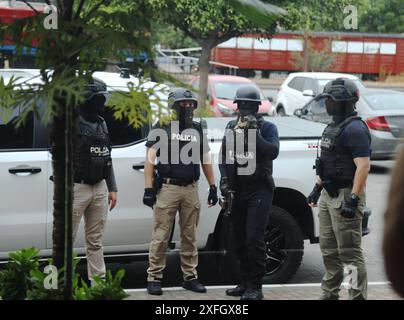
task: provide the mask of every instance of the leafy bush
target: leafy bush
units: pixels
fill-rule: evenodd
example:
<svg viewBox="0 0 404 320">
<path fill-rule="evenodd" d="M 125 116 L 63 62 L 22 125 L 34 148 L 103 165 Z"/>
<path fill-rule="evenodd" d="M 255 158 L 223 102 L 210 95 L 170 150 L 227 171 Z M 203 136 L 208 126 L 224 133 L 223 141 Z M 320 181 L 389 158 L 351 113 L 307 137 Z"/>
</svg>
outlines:
<svg viewBox="0 0 404 320">
<path fill-rule="evenodd" d="M 5 270 L 0 271 L 0 297 L 4 300 L 20 300 L 24 299 L 35 300 L 63 300 L 64 296 L 63 292 L 64 288 L 64 268 L 57 270 L 57 288 L 55 289 L 44 287 L 47 280 L 48 274 L 41 270 L 38 257 L 39 250 L 32 248 L 27 248 L 9 254 L 10 260 L 6 266 Z M 102 279 L 98 277 L 94 277 L 92 286 L 90 288 L 85 281 L 75 271 L 73 282 L 73 296 L 75 300 L 120 300 L 129 296 L 120 286 L 126 271 L 122 269 L 117 272 L 114 277 L 110 271 L 107 272 L 106 279 Z M 73 259 L 73 270 L 75 270 L 80 259 Z M 49 258 L 48 262 L 51 266 L 53 261 Z"/>
<path fill-rule="evenodd" d="M 0 271 L 0 297 L 5 300 L 18 300 L 25 299 L 28 290 L 32 288 L 32 283 L 30 279 L 30 273 L 39 271 L 39 263 L 37 255 L 40 251 L 33 247 L 20 250 L 9 254 L 10 261 L 7 264 L 5 270 Z"/>
<path fill-rule="evenodd" d="M 30 272 L 30 279 L 32 284 L 30 288 L 27 293 L 27 298 L 30 300 L 64 300 L 64 268 L 62 268 L 57 271 L 57 288 L 54 289 L 45 287 L 46 279 L 49 275 L 43 271 L 39 270 L 34 270 Z M 73 288 L 77 287 L 79 282 L 79 274 L 75 273 L 73 281 Z M 76 270 L 77 264 L 79 263 L 79 259 L 74 259 L 73 262 L 73 270 Z M 52 259 L 48 259 L 49 265 L 52 265 Z M 74 254 L 74 258 L 77 256 Z"/>
<path fill-rule="evenodd" d="M 114 278 L 111 271 L 107 271 L 106 279 L 102 279 L 96 276 L 94 277 L 92 286 L 88 287 L 86 283 L 82 280 L 81 284 L 82 284 L 81 288 L 77 288 L 74 295 L 76 300 L 121 300 L 129 296 L 121 287 L 121 282 L 125 274 L 125 270 L 121 269 L 115 274 Z"/>
</svg>

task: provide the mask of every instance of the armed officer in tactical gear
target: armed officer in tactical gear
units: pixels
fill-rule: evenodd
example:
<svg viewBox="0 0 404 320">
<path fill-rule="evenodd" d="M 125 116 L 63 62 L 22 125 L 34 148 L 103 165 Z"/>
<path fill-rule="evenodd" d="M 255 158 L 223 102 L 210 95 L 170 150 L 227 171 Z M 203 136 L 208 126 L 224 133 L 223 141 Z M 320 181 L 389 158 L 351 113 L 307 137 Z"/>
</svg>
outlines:
<svg viewBox="0 0 404 320">
<path fill-rule="evenodd" d="M 143 200 L 144 204 L 153 208 L 155 221 L 149 253 L 148 284 L 147 290 L 149 294 L 162 295 L 161 283 L 166 263 L 166 249 L 171 234 L 177 211 L 179 212 L 179 223 L 181 231 L 181 250 L 180 254 L 183 277 L 183 288 L 197 292 L 206 292 L 206 288 L 199 282 L 196 268 L 198 264 L 198 255 L 196 237 L 196 233 L 200 212 L 200 202 L 198 196 L 198 182 L 200 175 L 200 165 L 202 159 L 202 168 L 210 186 L 208 200 L 209 207 L 215 205 L 218 200 L 207 138 L 200 123 L 193 121 L 193 114 L 198 102 L 190 90 L 179 89 L 170 93 L 168 99 L 168 106 L 173 109 L 176 116 L 169 124 L 157 124 L 151 131 L 146 144 L 147 150 L 145 168 L 145 190 Z M 156 157 L 158 161 L 155 167 Z"/>
<path fill-rule="evenodd" d="M 84 225 L 87 255 L 88 278 L 92 281 L 94 275 L 105 279 L 106 270 L 103 253 L 102 238 L 107 218 L 108 206 L 110 211 L 116 206 L 117 190 L 111 156 L 111 146 L 107 126 L 100 114 L 105 104 L 107 91 L 105 83 L 97 79 L 92 79 L 85 89 L 84 96 L 85 100 L 79 111 L 77 127 L 77 135 L 75 155 L 74 174 L 73 228 L 73 238 L 75 238 L 81 220 L 84 215 Z"/>
<path fill-rule="evenodd" d="M 226 294 L 232 296 L 241 296 L 241 300 L 258 300 L 263 299 L 262 288 L 262 279 L 266 272 L 264 235 L 267 225 L 275 187 L 272 175 L 272 161 L 277 158 L 279 151 L 279 142 L 277 129 L 275 125 L 265 120 L 257 114 L 261 102 L 260 95 L 256 88 L 251 86 L 239 88 L 234 101 L 237 105 L 240 114 L 237 119 L 229 122 L 226 128 L 226 132 L 222 142 L 221 159 L 219 166 L 221 175 L 220 188 L 222 195 L 226 198 L 231 193 L 235 193 L 231 215 L 236 256 L 240 262 L 241 278 L 238 286 L 232 289 L 227 290 Z"/>
<path fill-rule="evenodd" d="M 319 206 L 320 232 L 320 246 L 326 271 L 322 281 L 322 287 L 323 293 L 320 299 L 338 299 L 340 286 L 344 278 L 344 273 L 349 274 L 352 280 L 349 292 L 350 299 L 367 299 L 367 274 L 361 246 L 362 234 L 362 221 L 365 205 L 365 187 L 370 165 L 370 134 L 367 126 L 355 112 L 355 105 L 359 98 L 359 92 L 354 82 L 344 78 L 339 78 L 326 84 L 324 91 L 318 98 L 325 99 L 327 113 L 332 116 L 333 120 L 326 128 L 323 133 L 321 143 L 321 155 L 316 161 L 316 172 L 320 179 L 307 199 L 310 206 L 315 207 L 321 194 Z"/>
</svg>

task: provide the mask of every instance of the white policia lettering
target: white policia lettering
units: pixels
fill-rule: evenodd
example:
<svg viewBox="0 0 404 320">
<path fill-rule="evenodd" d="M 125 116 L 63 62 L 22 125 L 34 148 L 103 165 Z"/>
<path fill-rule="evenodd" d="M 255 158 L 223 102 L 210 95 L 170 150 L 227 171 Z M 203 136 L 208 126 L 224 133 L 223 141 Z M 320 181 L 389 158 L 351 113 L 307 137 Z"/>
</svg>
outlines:
<svg viewBox="0 0 404 320">
<path fill-rule="evenodd" d="M 185 318 L 187 315 L 189 311 L 190 307 L 175 307 L 165 306 L 165 304 L 164 303 L 161 307 L 157 307 L 155 313 L 157 315 L 181 315 Z"/>
<path fill-rule="evenodd" d="M 102 147 L 90 147 L 90 153 L 93 154 L 97 154 L 99 156 L 109 155 L 110 153 L 108 147 L 104 146 L 104 147 L 100 148 Z"/>
<path fill-rule="evenodd" d="M 190 142 L 197 142 L 197 137 L 193 135 L 189 134 L 185 134 L 181 133 L 182 134 L 176 133 L 172 133 L 171 138 L 173 140 L 185 141 Z"/>
</svg>

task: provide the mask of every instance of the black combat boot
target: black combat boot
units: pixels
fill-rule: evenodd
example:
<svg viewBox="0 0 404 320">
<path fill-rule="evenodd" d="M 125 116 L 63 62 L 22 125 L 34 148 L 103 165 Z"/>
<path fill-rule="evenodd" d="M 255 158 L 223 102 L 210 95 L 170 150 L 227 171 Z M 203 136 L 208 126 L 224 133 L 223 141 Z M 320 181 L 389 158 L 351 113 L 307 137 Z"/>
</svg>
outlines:
<svg viewBox="0 0 404 320">
<path fill-rule="evenodd" d="M 161 282 L 159 281 L 149 281 L 147 285 L 147 292 L 152 295 L 162 295 L 163 293 L 161 286 Z"/>
<path fill-rule="evenodd" d="M 339 298 L 338 294 L 329 293 L 327 292 L 323 292 L 321 296 L 320 296 L 318 300 L 339 300 Z"/>
<path fill-rule="evenodd" d="M 229 296 L 241 296 L 245 293 L 246 289 L 246 286 L 242 284 L 238 285 L 235 288 L 227 289 L 225 293 Z"/>
<path fill-rule="evenodd" d="M 262 289 L 247 289 L 241 297 L 241 300 L 262 300 L 263 298 L 263 296 Z"/>
<path fill-rule="evenodd" d="M 191 280 L 187 280 L 183 282 L 182 287 L 187 290 L 193 291 L 199 293 L 205 293 L 206 291 L 206 290 L 205 286 L 200 283 L 198 279 L 195 278 Z"/>
</svg>

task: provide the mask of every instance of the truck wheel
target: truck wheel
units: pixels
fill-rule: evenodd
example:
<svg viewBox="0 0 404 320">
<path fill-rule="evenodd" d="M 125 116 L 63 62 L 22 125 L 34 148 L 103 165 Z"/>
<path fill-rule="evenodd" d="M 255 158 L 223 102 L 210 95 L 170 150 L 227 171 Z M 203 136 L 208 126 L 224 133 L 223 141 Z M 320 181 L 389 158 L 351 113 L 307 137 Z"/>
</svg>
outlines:
<svg viewBox="0 0 404 320">
<path fill-rule="evenodd" d="M 297 222 L 292 215 L 283 209 L 276 206 L 272 206 L 267 229 L 265 236 L 266 250 L 266 265 L 267 271 L 263 281 L 268 284 L 279 283 L 285 283 L 291 279 L 298 269 L 301 263 L 304 251 L 303 235 Z"/>
<path fill-rule="evenodd" d="M 276 206 L 272 206 L 270 212 L 269 223 L 265 234 L 266 252 L 266 274 L 263 279 L 263 283 L 274 284 L 285 283 L 291 279 L 298 269 L 301 263 L 304 251 L 303 235 L 299 226 L 293 216 L 283 209 Z M 232 229 L 231 226 L 227 236 L 227 245 L 228 251 L 219 258 L 219 273 L 222 280 L 231 283 L 238 279 L 240 271 L 238 260 L 236 259 L 233 247 Z"/>
<path fill-rule="evenodd" d="M 277 112 L 278 116 L 286 116 L 286 114 L 285 110 L 283 106 L 280 106 L 277 108 Z"/>
</svg>

